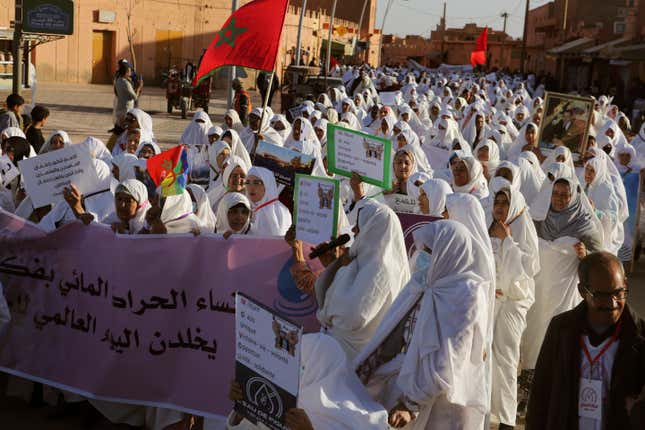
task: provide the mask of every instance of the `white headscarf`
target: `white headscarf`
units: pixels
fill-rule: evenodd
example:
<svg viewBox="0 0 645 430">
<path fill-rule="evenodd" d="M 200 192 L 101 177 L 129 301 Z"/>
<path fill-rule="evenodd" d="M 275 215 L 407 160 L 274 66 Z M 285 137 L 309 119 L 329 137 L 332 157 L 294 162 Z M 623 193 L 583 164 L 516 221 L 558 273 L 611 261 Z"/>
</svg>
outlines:
<svg viewBox="0 0 645 430">
<path fill-rule="evenodd" d="M 244 131 L 244 126 L 241 121 L 238 113 L 234 109 L 230 109 L 225 112 L 224 118 L 228 117 L 231 118 L 232 122 L 232 129 L 239 133 L 241 133 L 243 129 Z M 224 130 L 229 129 L 225 122 L 222 127 Z"/>
<path fill-rule="evenodd" d="M 224 130 L 222 127 L 215 125 L 213 125 L 208 131 L 207 133 L 209 137 L 212 136 L 218 136 L 220 140 L 224 132 Z"/>
<path fill-rule="evenodd" d="M 453 190 L 445 180 L 433 178 L 425 182 L 421 187 L 428 199 L 429 203 L 429 212 L 427 215 L 435 217 L 443 217 L 443 213 L 446 209 L 446 204 L 447 196 L 453 194 Z"/>
<path fill-rule="evenodd" d="M 160 147 L 154 142 L 149 142 L 141 141 L 138 146 L 135 152 L 135 154 L 139 159 L 141 151 L 147 146 L 150 146 L 153 150 L 154 155 L 158 155 L 162 152 Z"/>
<path fill-rule="evenodd" d="M 231 144 L 229 145 L 231 148 L 231 155 L 235 155 L 243 160 L 247 166 L 251 166 L 252 164 L 249 154 L 237 131 L 233 129 L 225 131 L 222 136 L 222 140 L 225 135 L 230 134 L 231 138 Z"/>
<path fill-rule="evenodd" d="M 422 172 L 415 172 L 408 178 L 407 185 L 407 194 L 412 197 L 418 200 L 421 186 L 426 182 L 432 178 L 432 176 L 426 173 Z"/>
<path fill-rule="evenodd" d="M 499 282 L 496 288 L 500 288 L 504 285 L 508 286 L 511 282 L 504 282 L 505 279 L 511 278 L 518 279 L 518 274 L 523 273 L 527 278 L 531 279 L 540 271 L 540 265 L 538 239 L 534 223 L 531 218 L 528 206 L 523 196 L 518 190 L 498 182 L 491 187 L 491 194 L 493 202 L 496 195 L 503 190 L 509 197 L 509 209 L 507 217 L 504 221 L 510 228 L 513 241 L 517 244 L 522 253 L 514 257 L 519 259 L 520 265 L 512 265 L 517 268 L 517 274 L 509 273 L 497 273 L 498 279 L 502 281 L 500 286 Z M 493 204 L 491 204 L 489 209 L 486 214 L 486 225 L 491 226 L 493 219 Z M 491 239 L 494 249 L 499 246 L 494 243 L 500 239 L 493 238 Z"/>
<path fill-rule="evenodd" d="M 485 354 L 488 350 L 486 338 L 490 312 L 488 273 L 485 264 L 487 251 L 481 248 L 464 226 L 449 220 L 441 220 L 428 224 L 413 233 L 417 249 L 429 248 L 432 252 L 430 267 L 425 271 L 416 272 L 390 309 L 369 343 L 354 360 L 355 368 L 363 363 L 377 348 L 420 300 L 420 307 L 407 351 L 387 364 L 396 380 L 396 386 L 407 398 L 423 407 L 429 406 L 434 398 L 444 395 L 451 404 L 476 408 L 485 414 L 490 402 L 490 393 L 486 387 L 488 367 L 484 360 Z"/>
<path fill-rule="evenodd" d="M 487 198 L 488 194 L 488 189 L 487 182 L 483 174 L 483 168 L 480 162 L 471 156 L 459 157 L 465 164 L 468 170 L 469 178 L 468 183 L 462 186 L 458 186 L 454 184 L 454 178 L 453 181 L 453 188 L 456 193 L 462 193 L 471 194 L 479 199 Z"/>
<path fill-rule="evenodd" d="M 212 125 L 209 115 L 205 112 L 200 110 L 200 111 L 195 112 L 191 121 L 184 131 L 180 139 L 180 144 L 191 146 L 198 145 L 209 145 L 208 133 Z M 204 121 L 202 122 L 197 122 L 197 120 Z"/>
<path fill-rule="evenodd" d="M 161 220 L 165 226 L 168 234 L 181 234 L 190 233 L 200 230 L 201 224 L 200 220 L 193 212 L 192 200 L 188 192 L 185 189 L 181 194 L 168 196 L 163 205 L 161 216 Z"/>
<path fill-rule="evenodd" d="M 86 146 L 92 158 L 98 159 L 104 162 L 109 166 L 111 166 L 113 157 L 105 145 L 101 140 L 94 137 L 90 136 L 79 144 Z"/>
<path fill-rule="evenodd" d="M 387 411 L 372 399 L 351 368 L 346 356 L 338 343 L 330 336 L 321 333 L 303 334 L 301 348 L 301 358 L 302 368 L 299 384 L 298 406 L 304 409 L 316 430 L 380 430 L 389 428 Z"/>
<path fill-rule="evenodd" d="M 135 155 L 127 153 L 121 153 L 120 155 L 113 157 L 112 164 L 117 166 L 119 170 L 119 178 L 116 178 L 121 182 L 130 179 L 136 179 L 136 173 L 135 168 L 140 165 L 139 159 Z"/>
<path fill-rule="evenodd" d="M 285 115 L 279 114 L 275 114 L 270 122 L 273 127 L 276 123 L 280 123 L 284 126 L 284 130 L 276 130 L 280 135 L 285 142 L 291 134 L 292 128 L 287 119 Z"/>
<path fill-rule="evenodd" d="M 606 248 L 611 252 L 616 255 L 623 244 L 624 238 L 624 232 L 623 223 L 626 219 L 621 217 L 628 214 L 629 212 L 621 213 L 621 203 L 618 196 L 615 191 L 612 181 L 607 170 L 607 166 L 604 160 L 598 157 L 594 157 L 586 162 L 585 169 L 590 166 L 595 172 L 595 177 L 591 183 L 584 183 L 584 188 L 587 195 L 593 204 L 597 214 L 601 212 L 600 219 L 603 225 L 605 244 Z"/>
<path fill-rule="evenodd" d="M 363 199 L 358 202 L 355 209 L 358 215 L 357 224 L 360 231 L 349 250 L 349 254 L 353 259 L 350 264 L 337 271 L 331 285 L 326 292 L 321 290 L 317 282 L 316 293 L 320 308 L 317 314 L 319 321 L 328 328 L 328 332 L 336 339 L 351 358 L 369 341 L 385 313 L 407 281 L 410 276 L 403 234 L 398 217 L 389 207 L 369 199 Z"/>
<path fill-rule="evenodd" d="M 228 143 L 220 140 L 213 143 L 209 145 L 208 150 L 208 159 L 210 171 L 210 182 L 209 189 L 213 186 L 216 181 L 220 179 L 222 171 L 217 162 L 217 158 L 223 151 L 228 150 L 229 152 L 229 156 L 232 155 L 232 151 Z"/>
<path fill-rule="evenodd" d="M 121 192 L 125 192 L 133 197 L 137 203 L 137 207 L 135 215 L 129 222 L 128 234 L 136 234 L 145 226 L 145 216 L 150 206 L 148 198 L 148 192 L 146 186 L 141 182 L 135 179 L 128 179 L 120 182 L 115 191 L 115 195 Z M 113 222 L 119 221 L 115 212 Z"/>
<path fill-rule="evenodd" d="M 279 195 L 277 186 L 274 175 L 270 170 L 260 167 L 252 167 L 248 173 L 247 178 L 254 176 L 260 179 L 263 183 L 265 190 L 263 198 L 257 203 L 252 202 L 253 214 L 253 222 L 251 228 L 252 235 L 273 236 L 284 236 L 292 223 L 291 215 L 288 210 L 278 199 Z"/>
<path fill-rule="evenodd" d="M 136 118 L 139 124 L 140 136 L 140 141 L 146 141 L 151 142 L 155 141 L 155 138 L 153 130 L 153 124 L 151 116 L 142 110 L 138 108 L 135 108 L 128 110 L 127 114 L 130 114 Z M 128 132 L 124 132 L 124 137 L 126 133 Z"/>
<path fill-rule="evenodd" d="M 482 148 L 487 147 L 489 151 L 488 150 L 489 157 L 488 161 L 480 161 L 480 163 L 485 164 L 491 173 L 497 167 L 500 162 L 500 153 L 499 148 L 497 144 L 494 140 L 488 139 L 484 139 L 474 148 L 473 154 L 478 160 L 478 151 Z"/>
<path fill-rule="evenodd" d="M 51 147 L 50 149 L 52 139 L 56 136 L 60 136 L 63 140 L 64 143 L 62 148 L 66 148 L 73 144 L 69 136 L 65 131 L 61 130 L 56 130 L 49 136 L 44 145 L 40 148 L 39 154 L 44 154 L 51 151 Z"/>
<path fill-rule="evenodd" d="M 240 138 L 249 154 L 250 154 L 254 151 L 256 134 L 258 133 L 262 135 L 264 141 L 279 146 L 283 146 L 284 141 L 280 134 L 270 126 L 270 117 L 267 112 L 263 117 L 261 108 L 254 108 L 250 114 L 262 119 L 259 130 L 257 131 L 252 130 L 250 126 L 245 128 L 240 134 Z"/>
<path fill-rule="evenodd" d="M 231 227 L 228 220 L 228 213 L 230 209 L 237 205 L 242 204 L 249 210 L 249 217 L 247 223 L 241 231 L 233 231 L 236 234 L 246 234 L 249 228 L 251 220 L 251 205 L 247 197 L 243 194 L 236 192 L 231 192 L 224 195 L 217 208 L 217 232 L 222 234 L 228 231 L 232 231 Z"/>
<path fill-rule="evenodd" d="M 214 233 L 216 226 L 216 218 L 205 190 L 200 185 L 194 184 L 189 184 L 187 187 L 192 193 L 196 201 L 197 209 L 194 213 L 199 219 L 204 230 L 209 233 Z"/>
<path fill-rule="evenodd" d="M 235 168 L 239 167 L 243 170 L 245 174 L 248 172 L 249 166 L 240 158 L 236 156 L 230 156 L 225 162 L 226 166 L 221 176 L 218 180 L 208 191 L 208 197 L 214 211 L 216 210 L 220 201 L 227 192 L 229 192 L 228 187 L 229 178 Z"/>
</svg>

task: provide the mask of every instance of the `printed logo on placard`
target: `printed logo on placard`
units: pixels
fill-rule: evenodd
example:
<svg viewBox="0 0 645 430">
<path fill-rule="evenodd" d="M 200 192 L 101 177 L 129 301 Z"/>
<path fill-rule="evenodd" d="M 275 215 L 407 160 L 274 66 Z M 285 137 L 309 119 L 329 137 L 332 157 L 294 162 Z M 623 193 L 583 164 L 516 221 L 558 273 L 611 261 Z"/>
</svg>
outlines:
<svg viewBox="0 0 645 430">
<path fill-rule="evenodd" d="M 246 398 L 257 407 L 271 416 L 276 417 L 281 417 L 283 413 L 283 406 L 281 397 L 277 390 L 270 382 L 263 378 L 259 377 L 253 377 L 248 380 L 246 384 Z"/>
<path fill-rule="evenodd" d="M 278 290 L 280 297 L 274 300 L 274 308 L 287 317 L 305 317 L 316 312 L 317 306 L 315 299 L 311 296 L 298 289 L 289 270 L 295 261 L 291 257 L 282 268 L 278 276 Z"/>
<path fill-rule="evenodd" d="M 405 246 L 408 250 L 408 258 L 415 254 L 416 248 L 414 241 L 413 236 L 412 236 L 415 231 L 430 223 L 425 221 L 423 222 L 418 222 L 412 225 L 405 229 L 404 234 L 404 240 L 406 244 L 410 244 L 410 246 Z"/>
</svg>

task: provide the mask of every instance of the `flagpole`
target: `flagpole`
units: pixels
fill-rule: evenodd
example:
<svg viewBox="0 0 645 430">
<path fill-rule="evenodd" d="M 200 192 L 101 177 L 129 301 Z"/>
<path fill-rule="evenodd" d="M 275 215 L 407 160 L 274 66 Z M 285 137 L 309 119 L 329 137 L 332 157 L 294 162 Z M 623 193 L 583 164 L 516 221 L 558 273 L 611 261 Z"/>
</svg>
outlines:
<svg viewBox="0 0 645 430">
<path fill-rule="evenodd" d="M 234 101 L 234 94 L 232 86 L 232 82 L 236 79 L 236 66 L 232 65 L 233 66 L 229 66 L 228 74 L 229 80 L 228 78 L 227 91 L 227 109 L 232 109 Z M 232 12 L 234 13 L 237 9 L 237 0 L 232 0 Z"/>
</svg>

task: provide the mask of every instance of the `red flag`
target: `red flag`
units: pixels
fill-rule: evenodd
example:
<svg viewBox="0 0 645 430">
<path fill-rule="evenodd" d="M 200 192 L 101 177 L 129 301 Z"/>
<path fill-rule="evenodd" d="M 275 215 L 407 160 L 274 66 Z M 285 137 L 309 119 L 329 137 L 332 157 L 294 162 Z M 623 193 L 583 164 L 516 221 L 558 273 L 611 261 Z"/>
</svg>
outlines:
<svg viewBox="0 0 645 430">
<path fill-rule="evenodd" d="M 204 55 L 193 83 L 193 87 L 212 74 L 220 67 L 229 65 L 242 66 L 271 72 L 274 68 L 287 7 L 288 0 L 254 0 L 235 11 L 216 34 L 214 39 Z"/>
<path fill-rule="evenodd" d="M 488 29 L 486 26 L 476 41 L 476 45 L 475 49 L 471 54 L 471 63 L 474 67 L 479 64 L 480 65 L 486 65 L 487 36 L 488 38 Z"/>
</svg>

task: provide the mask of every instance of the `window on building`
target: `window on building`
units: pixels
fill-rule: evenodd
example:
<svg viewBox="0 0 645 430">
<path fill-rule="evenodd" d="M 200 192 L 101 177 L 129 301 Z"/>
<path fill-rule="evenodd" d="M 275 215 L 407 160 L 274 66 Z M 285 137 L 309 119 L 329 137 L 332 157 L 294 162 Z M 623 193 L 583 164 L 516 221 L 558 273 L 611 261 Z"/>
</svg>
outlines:
<svg viewBox="0 0 645 430">
<path fill-rule="evenodd" d="M 626 27 L 625 22 L 614 22 L 614 33 L 617 34 L 623 34 L 625 31 Z"/>
</svg>

